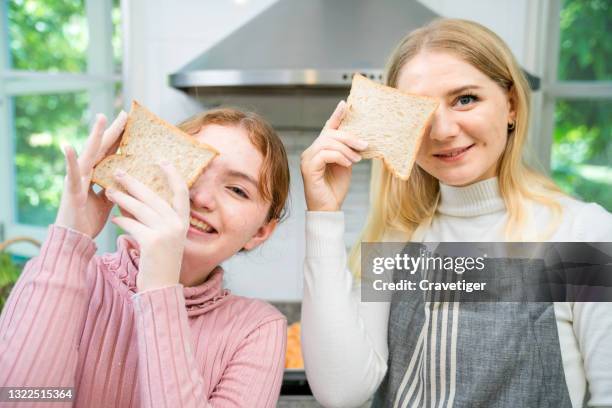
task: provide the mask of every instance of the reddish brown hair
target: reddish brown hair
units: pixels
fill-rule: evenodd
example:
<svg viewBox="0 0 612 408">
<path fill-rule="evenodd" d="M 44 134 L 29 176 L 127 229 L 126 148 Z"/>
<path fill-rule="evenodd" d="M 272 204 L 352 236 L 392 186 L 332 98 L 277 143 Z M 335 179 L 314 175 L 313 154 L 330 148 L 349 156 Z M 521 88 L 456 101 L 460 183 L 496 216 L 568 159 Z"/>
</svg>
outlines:
<svg viewBox="0 0 612 408">
<path fill-rule="evenodd" d="M 250 141 L 261 154 L 263 159 L 259 175 L 259 181 L 258 190 L 264 200 L 270 203 L 270 207 L 266 221 L 276 220 L 281 221 L 286 215 L 286 203 L 289 191 L 290 178 L 287 155 L 284 146 L 277 133 L 267 121 L 257 114 L 252 112 L 245 112 L 232 108 L 219 108 L 200 113 L 186 120 L 178 125 L 180 129 L 192 135 L 198 134 L 205 125 L 214 124 L 225 126 L 235 126 L 240 127 L 247 131 Z"/>
</svg>

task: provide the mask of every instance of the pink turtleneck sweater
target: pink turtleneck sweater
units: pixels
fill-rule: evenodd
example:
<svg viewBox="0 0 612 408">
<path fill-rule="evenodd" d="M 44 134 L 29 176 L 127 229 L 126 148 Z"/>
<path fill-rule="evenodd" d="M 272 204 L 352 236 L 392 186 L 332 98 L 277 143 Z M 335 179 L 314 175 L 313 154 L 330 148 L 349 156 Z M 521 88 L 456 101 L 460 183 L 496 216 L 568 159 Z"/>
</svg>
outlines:
<svg viewBox="0 0 612 408">
<path fill-rule="evenodd" d="M 222 288 L 223 269 L 217 268 L 202 285 L 191 287 L 178 285 L 137 293 L 138 252 L 131 240 L 124 236 L 118 237 L 116 253 L 95 257 L 96 244 L 87 236 L 75 231 L 52 225 L 40 255 L 29 261 L 14 288 L 0 316 L 0 387 L 75 387 L 74 403 L 32 403 L 31 406 L 123 407 L 271 407 L 276 405 L 282 380 L 286 342 L 286 319 L 272 306 L 262 301 L 236 296 Z M 14 405 L 23 408 L 31 405 L 23 402 Z"/>
</svg>

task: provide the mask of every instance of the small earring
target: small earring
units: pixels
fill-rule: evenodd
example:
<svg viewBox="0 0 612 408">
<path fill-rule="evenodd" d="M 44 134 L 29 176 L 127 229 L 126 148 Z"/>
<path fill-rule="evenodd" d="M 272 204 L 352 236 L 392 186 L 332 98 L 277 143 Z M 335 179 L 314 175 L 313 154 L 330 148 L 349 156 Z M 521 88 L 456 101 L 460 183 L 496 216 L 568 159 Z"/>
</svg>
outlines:
<svg viewBox="0 0 612 408">
<path fill-rule="evenodd" d="M 508 131 L 512 131 L 514 130 L 516 126 L 516 122 L 514 121 L 512 121 L 512 122 L 508 124 Z"/>
</svg>

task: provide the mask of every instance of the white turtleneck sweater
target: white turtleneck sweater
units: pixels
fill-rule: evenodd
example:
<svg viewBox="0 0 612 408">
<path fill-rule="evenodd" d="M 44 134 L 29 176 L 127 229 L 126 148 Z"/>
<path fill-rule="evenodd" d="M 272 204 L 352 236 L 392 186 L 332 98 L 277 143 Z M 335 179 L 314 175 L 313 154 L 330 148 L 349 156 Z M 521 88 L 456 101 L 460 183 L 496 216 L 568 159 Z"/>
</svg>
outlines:
<svg viewBox="0 0 612 408">
<path fill-rule="evenodd" d="M 304 273 L 304 297 L 302 307 L 302 345 L 307 376 L 315 397 L 323 406 L 359 406 L 374 394 L 386 373 L 388 356 L 387 335 L 390 304 L 385 302 L 361 302 L 359 285 L 346 267 L 347 258 L 344 241 L 344 212 L 306 212 L 306 253 Z M 612 406 L 612 303 L 555 303 L 554 307 L 565 377 L 573 407 L 581 407 L 588 390 L 590 394 L 588 406 Z M 500 193 L 497 178 L 492 178 L 464 187 L 456 187 L 440 184 L 441 195 L 437 211 L 422 240 L 430 242 L 504 242 L 503 230 L 507 217 L 505 205 Z M 550 241 L 563 242 L 579 241 L 588 242 L 612 242 L 612 215 L 597 204 L 581 202 L 565 196 L 560 201 L 563 208 L 563 219 Z M 527 233 L 537 233 L 545 229 L 551 216 L 548 208 L 533 203 Z"/>
</svg>

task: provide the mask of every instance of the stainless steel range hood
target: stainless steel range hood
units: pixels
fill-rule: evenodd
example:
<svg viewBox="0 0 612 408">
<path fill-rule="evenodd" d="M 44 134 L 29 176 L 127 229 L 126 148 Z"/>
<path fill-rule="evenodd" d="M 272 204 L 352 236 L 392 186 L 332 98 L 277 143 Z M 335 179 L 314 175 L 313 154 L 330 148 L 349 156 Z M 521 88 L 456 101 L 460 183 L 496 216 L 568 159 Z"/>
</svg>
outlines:
<svg viewBox="0 0 612 408">
<path fill-rule="evenodd" d="M 350 85 L 352 73 L 361 72 L 375 79 L 381 79 L 383 66 L 393 47 L 407 32 L 428 22 L 438 15 L 414 0 L 279 0 L 274 4 L 170 77 L 170 84 L 177 88 L 209 87 L 346 87 Z"/>
<path fill-rule="evenodd" d="M 221 92 L 254 92 L 271 89 L 293 91 L 297 89 L 320 91 L 324 89 L 337 90 L 349 88 L 353 72 L 360 72 L 373 79 L 381 81 L 384 65 L 394 46 L 405 34 L 437 17 L 435 13 L 415 0 L 279 0 L 271 6 L 177 72 L 170 75 L 169 80 L 171 86 L 184 90 L 196 90 L 197 94 Z M 528 75 L 533 89 L 537 89 L 539 84 L 537 78 Z"/>
</svg>

